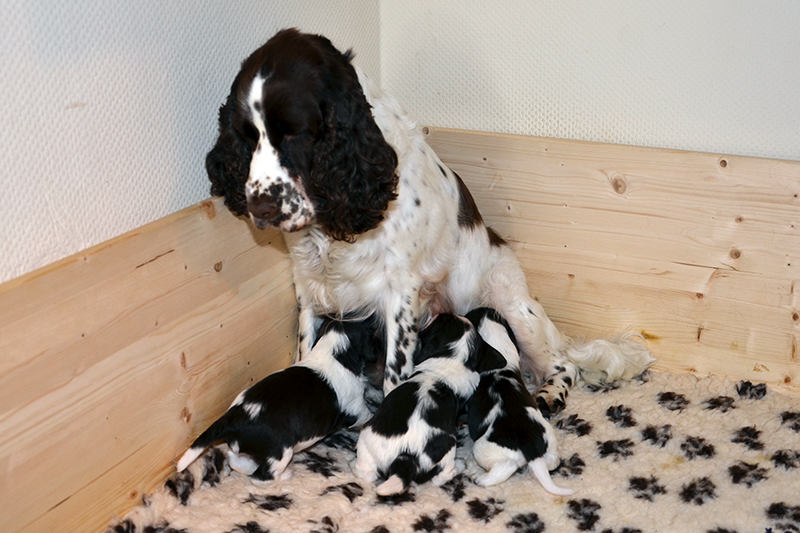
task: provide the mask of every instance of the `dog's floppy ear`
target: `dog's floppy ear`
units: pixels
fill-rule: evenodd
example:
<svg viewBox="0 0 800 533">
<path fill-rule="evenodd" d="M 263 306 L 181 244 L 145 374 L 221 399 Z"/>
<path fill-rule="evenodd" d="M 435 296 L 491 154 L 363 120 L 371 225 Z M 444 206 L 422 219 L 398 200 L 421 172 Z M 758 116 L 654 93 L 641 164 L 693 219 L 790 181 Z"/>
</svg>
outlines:
<svg viewBox="0 0 800 533">
<path fill-rule="evenodd" d="M 476 333 L 476 346 L 467 363 L 468 368 L 481 373 L 505 367 L 507 363 L 505 358 L 500 352 L 484 341 L 482 337 Z"/>
<path fill-rule="evenodd" d="M 328 54 L 325 89 L 321 106 L 324 120 L 320 137 L 316 144 L 310 174 L 311 186 L 309 192 L 316 207 L 317 221 L 331 238 L 351 242 L 359 234 L 377 227 L 382 220 L 389 203 L 395 199 L 398 179 L 396 172 L 398 162 L 396 152 L 385 140 L 373 117 L 354 68 L 351 64 L 352 53 L 340 54 L 326 39 L 324 43 Z"/>
<path fill-rule="evenodd" d="M 206 169 L 211 185 L 210 193 L 214 196 L 224 196 L 226 206 L 236 215 L 246 215 L 247 211 L 246 206 L 245 185 L 248 178 L 252 153 L 250 148 L 244 140 L 235 130 L 232 125 L 233 119 L 236 112 L 236 93 L 235 82 L 226 101 L 219 110 L 219 134 L 215 145 L 206 157 Z"/>
<path fill-rule="evenodd" d="M 453 357 L 451 343 L 475 329 L 468 323 L 463 321 L 455 315 L 450 313 L 441 313 L 418 334 L 418 341 L 413 358 L 414 365 L 418 365 L 431 358 L 444 357 Z"/>
</svg>

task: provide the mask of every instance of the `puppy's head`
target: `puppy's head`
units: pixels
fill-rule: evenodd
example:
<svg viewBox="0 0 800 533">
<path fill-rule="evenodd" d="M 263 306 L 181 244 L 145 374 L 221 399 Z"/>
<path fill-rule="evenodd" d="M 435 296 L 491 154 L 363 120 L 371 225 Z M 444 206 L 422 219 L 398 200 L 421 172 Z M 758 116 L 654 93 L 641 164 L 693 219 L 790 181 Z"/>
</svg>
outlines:
<svg viewBox="0 0 800 533">
<path fill-rule="evenodd" d="M 259 229 L 274 225 L 283 231 L 297 231 L 316 221 L 331 238 L 349 241 L 379 224 L 390 201 L 395 198 L 397 157 L 375 123 L 351 61 L 352 53 L 340 53 L 328 39 L 291 29 L 280 32 L 245 60 L 234 82 L 224 110 L 227 127 L 223 135 L 223 112 L 220 116 L 220 138 L 211 153 L 237 154 L 248 168 L 246 179 L 227 175 L 232 163 L 209 175 L 213 183 L 220 181 L 228 183 L 236 190 L 237 202 L 232 202 L 240 212 L 242 206 Z M 221 190 L 218 186 L 211 191 L 216 194 Z"/>
<path fill-rule="evenodd" d="M 518 370 L 520 366 L 520 357 L 514 334 L 508 322 L 495 309 L 484 307 L 469 311 L 466 317 L 476 328 L 481 339 L 491 347 L 496 348 L 505 360 L 503 365 Z M 494 354 L 489 352 L 486 356 L 486 364 L 491 368 L 494 363 Z"/>
<path fill-rule="evenodd" d="M 333 354 L 339 363 L 356 375 L 364 376 L 373 387 L 382 387 L 385 368 L 386 348 L 385 328 L 377 315 L 371 315 L 365 318 L 336 317 L 324 316 L 318 330 L 317 342 L 330 332 L 336 332 L 345 336 L 349 341 L 347 349 Z"/>
<path fill-rule="evenodd" d="M 478 372 L 483 372 L 503 367 L 506 363 L 505 358 L 495 349 L 484 341 L 477 333 L 475 326 L 466 318 L 450 314 L 440 314 L 424 329 L 420 332 L 417 351 L 414 356 L 414 364 L 418 365 L 426 360 L 438 357 L 443 358 L 454 358 L 461 361 L 468 369 Z"/>
</svg>

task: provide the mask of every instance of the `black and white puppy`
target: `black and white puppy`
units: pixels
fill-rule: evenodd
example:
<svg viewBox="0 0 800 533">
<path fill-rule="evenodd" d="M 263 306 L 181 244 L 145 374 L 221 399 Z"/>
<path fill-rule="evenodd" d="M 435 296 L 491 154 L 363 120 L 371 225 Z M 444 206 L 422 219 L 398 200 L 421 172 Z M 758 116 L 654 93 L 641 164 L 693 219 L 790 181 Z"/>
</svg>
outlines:
<svg viewBox="0 0 800 533">
<path fill-rule="evenodd" d="M 383 381 L 384 343 L 374 318 L 357 321 L 336 321 L 326 318 L 322 322 L 321 336 L 305 359 L 290 367 L 272 374 L 238 395 L 227 412 L 198 437 L 177 463 L 177 472 L 183 471 L 213 443 L 224 440 L 229 445 L 228 460 L 232 469 L 251 478 L 256 485 L 278 478 L 287 479 L 292 475 L 286 469 L 293 455 L 338 430 L 365 423 L 372 416 L 365 395 L 369 386 L 369 373 L 376 373 L 378 385 Z"/>
<path fill-rule="evenodd" d="M 520 468 L 526 465 L 547 491 L 557 495 L 571 495 L 574 491 L 556 486 L 549 474 L 560 462 L 557 452 L 555 431 L 537 408 L 537 403 L 526 388 L 520 370 L 520 359 L 513 333 L 509 325 L 495 309 L 480 308 L 467 313 L 467 318 L 473 323 L 482 339 L 501 353 L 505 359 L 505 367 L 481 373 L 479 385 L 467 404 L 469 432 L 474 442 L 473 455 L 477 463 L 488 472 L 473 479 L 478 485 L 491 486 L 505 481 Z"/>
<path fill-rule="evenodd" d="M 384 398 L 375 415 L 362 429 L 357 445 L 357 457 L 354 467 L 356 476 L 373 483 L 380 477 L 386 480 L 375 489 L 378 494 L 384 496 L 401 492 L 413 482 L 422 483 L 431 480 L 438 485 L 444 484 L 455 476 L 458 470 L 455 458 L 457 440 L 456 431 L 458 412 L 477 387 L 481 371 L 502 367 L 505 363 L 503 356 L 479 337 L 474 326 L 465 318 L 450 314 L 440 314 L 419 335 L 419 344 L 414 356 L 414 373 Z"/>
</svg>

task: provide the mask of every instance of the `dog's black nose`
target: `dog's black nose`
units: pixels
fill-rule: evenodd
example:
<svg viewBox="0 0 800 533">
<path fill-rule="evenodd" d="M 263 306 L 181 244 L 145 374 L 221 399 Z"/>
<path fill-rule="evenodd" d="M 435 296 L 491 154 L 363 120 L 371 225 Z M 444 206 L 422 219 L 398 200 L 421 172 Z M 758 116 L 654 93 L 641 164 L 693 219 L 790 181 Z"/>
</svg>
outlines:
<svg viewBox="0 0 800 533">
<path fill-rule="evenodd" d="M 272 220 L 276 215 L 278 211 L 278 206 L 274 199 L 268 195 L 261 195 L 254 197 L 249 197 L 247 201 L 247 209 L 255 218 L 263 220 Z"/>
</svg>

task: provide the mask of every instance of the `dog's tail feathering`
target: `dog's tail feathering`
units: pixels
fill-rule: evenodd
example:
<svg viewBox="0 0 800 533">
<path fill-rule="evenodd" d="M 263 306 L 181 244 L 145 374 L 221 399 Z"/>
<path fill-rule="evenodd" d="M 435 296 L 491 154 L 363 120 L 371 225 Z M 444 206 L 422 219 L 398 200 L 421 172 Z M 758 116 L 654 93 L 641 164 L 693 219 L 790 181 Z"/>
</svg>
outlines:
<svg viewBox="0 0 800 533">
<path fill-rule="evenodd" d="M 642 373 L 654 360 L 646 346 L 638 340 L 644 340 L 640 334 L 633 332 L 629 332 L 610 340 L 597 339 L 586 342 L 578 342 L 567 337 L 567 342 L 564 352 L 568 359 L 580 368 L 581 379 L 589 385 L 599 385 L 605 383 L 611 383 L 617 380 L 630 380 Z"/>
<path fill-rule="evenodd" d="M 523 308 L 511 314 L 508 320 L 516 335 L 521 350 L 525 356 L 522 361 L 523 371 L 531 371 L 541 379 L 554 372 L 554 368 L 548 368 L 541 374 L 541 354 L 548 354 L 550 363 L 559 365 L 559 355 L 578 367 L 580 379 L 588 385 L 610 384 L 618 380 L 630 380 L 645 371 L 654 360 L 644 343 L 641 335 L 634 332 L 624 333 L 611 340 L 597 339 L 586 341 L 570 338 L 559 331 L 537 302 L 522 303 Z M 533 335 L 520 335 L 519 332 L 531 331 L 535 330 Z M 525 343 L 529 339 L 535 340 L 530 344 Z"/>
<path fill-rule="evenodd" d="M 583 342 L 568 337 L 559 331 L 540 304 L 529 296 L 526 279 L 518 261 L 509 247 L 492 270 L 486 275 L 482 292 L 482 303 L 497 310 L 509 323 L 515 335 L 521 354 L 521 364 L 523 372 L 533 374 L 539 382 L 554 372 L 552 365 L 565 358 L 579 368 L 581 377 L 587 384 L 597 385 L 622 379 L 629 380 L 645 371 L 654 360 L 646 346 L 637 340 L 642 340 L 641 334 L 633 333 L 624 334 L 611 341 L 600 339 Z"/>
<path fill-rule="evenodd" d="M 177 472 L 181 472 L 194 462 L 197 458 L 201 456 L 210 445 L 221 440 L 227 440 L 232 434 L 230 419 L 231 415 L 230 409 L 197 438 L 192 445 L 181 457 L 178 461 L 176 467 Z"/>
</svg>

